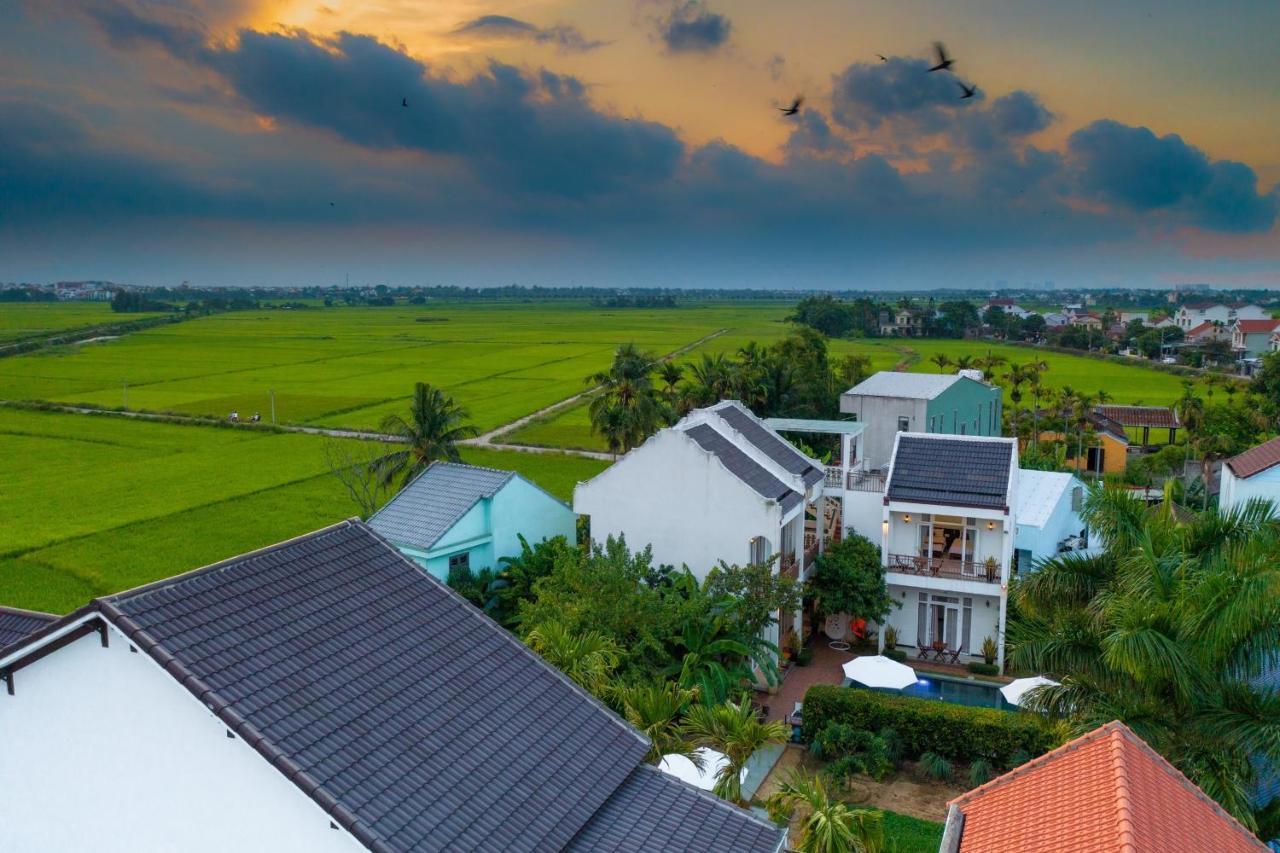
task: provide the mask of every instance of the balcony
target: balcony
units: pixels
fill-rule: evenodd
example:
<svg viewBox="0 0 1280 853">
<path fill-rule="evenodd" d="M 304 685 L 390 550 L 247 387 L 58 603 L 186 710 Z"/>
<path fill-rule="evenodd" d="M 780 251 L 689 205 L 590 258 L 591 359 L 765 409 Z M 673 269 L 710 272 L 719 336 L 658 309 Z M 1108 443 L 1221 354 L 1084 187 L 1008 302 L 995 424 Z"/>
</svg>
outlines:
<svg viewBox="0 0 1280 853">
<path fill-rule="evenodd" d="M 886 473 L 881 471 L 850 470 L 843 485 L 845 490 L 882 493 L 885 488 Z M 825 484 L 827 488 L 842 488 L 843 469 L 839 467 L 827 466 Z"/>
<path fill-rule="evenodd" d="M 999 568 L 989 574 L 985 562 L 971 561 L 953 558 L 938 558 L 914 555 L 890 554 L 887 571 L 911 575 L 999 584 L 1001 579 Z"/>
<path fill-rule="evenodd" d="M 796 560 L 790 557 L 781 559 L 779 570 L 780 576 L 788 577 L 799 580 L 799 566 Z"/>
</svg>

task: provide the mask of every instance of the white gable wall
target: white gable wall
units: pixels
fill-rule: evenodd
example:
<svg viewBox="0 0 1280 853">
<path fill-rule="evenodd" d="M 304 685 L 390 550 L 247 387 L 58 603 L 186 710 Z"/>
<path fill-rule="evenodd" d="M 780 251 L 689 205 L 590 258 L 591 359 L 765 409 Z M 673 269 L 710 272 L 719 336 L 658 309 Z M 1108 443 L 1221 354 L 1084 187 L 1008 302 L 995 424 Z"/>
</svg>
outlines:
<svg viewBox="0 0 1280 853">
<path fill-rule="evenodd" d="M 1253 498 L 1261 498 L 1273 502 L 1280 513 L 1280 465 L 1274 466 L 1246 479 L 1237 477 L 1227 465 L 1223 465 L 1221 471 L 1221 479 L 1219 495 L 1219 507 L 1224 511 L 1243 505 Z"/>
<path fill-rule="evenodd" d="M 751 537 L 767 536 L 772 552 L 780 548 L 781 507 L 762 498 L 689 437 L 676 430 L 662 430 L 593 480 L 576 486 L 573 508 L 577 513 L 590 516 L 591 538 L 601 543 L 610 535 L 624 535 L 632 552 L 651 544 L 655 563 L 687 566 L 701 581 L 720 559 L 741 565 L 749 561 Z"/>
<path fill-rule="evenodd" d="M 241 851 L 320 852 L 365 850 L 347 831 L 330 829 L 330 817 L 241 738 L 227 738 L 227 727 L 143 652 L 130 653 L 128 639 L 111 628 L 109 648 L 102 648 L 97 632 L 84 637 L 15 673 L 15 696 L 0 691 L 0 728 L 5 740 L 0 752 L 0 851 L 183 851 L 187 853 Z"/>
</svg>

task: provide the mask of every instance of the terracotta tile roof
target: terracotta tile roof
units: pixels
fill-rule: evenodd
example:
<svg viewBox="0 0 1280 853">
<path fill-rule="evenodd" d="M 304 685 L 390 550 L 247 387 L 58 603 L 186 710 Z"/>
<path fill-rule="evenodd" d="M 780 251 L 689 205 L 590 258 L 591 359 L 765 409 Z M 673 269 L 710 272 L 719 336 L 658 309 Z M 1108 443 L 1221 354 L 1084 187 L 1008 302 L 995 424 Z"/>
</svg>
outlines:
<svg viewBox="0 0 1280 853">
<path fill-rule="evenodd" d="M 1186 337 L 1195 337 L 1209 332 L 1218 327 L 1213 321 L 1205 321 L 1192 328 L 1186 332 Z"/>
<path fill-rule="evenodd" d="M 964 815 L 957 853 L 1080 853 L 1084 851 L 1128 853 L 1199 850 L 1221 853 L 1260 853 L 1268 848 L 1123 724 L 1115 720 L 948 803 Z"/>
<path fill-rule="evenodd" d="M 1229 459 L 1225 463 L 1237 477 L 1247 478 L 1280 464 L 1280 436 L 1243 452 Z"/>
<path fill-rule="evenodd" d="M 1104 405 L 1095 407 L 1096 413 L 1126 427 L 1180 428 L 1182 425 L 1175 411 L 1164 407 L 1117 406 Z"/>
<path fill-rule="evenodd" d="M 1271 332 L 1280 326 L 1280 320 L 1268 319 L 1266 320 L 1237 320 L 1235 326 L 1240 332 L 1245 334 L 1266 333 Z"/>
</svg>

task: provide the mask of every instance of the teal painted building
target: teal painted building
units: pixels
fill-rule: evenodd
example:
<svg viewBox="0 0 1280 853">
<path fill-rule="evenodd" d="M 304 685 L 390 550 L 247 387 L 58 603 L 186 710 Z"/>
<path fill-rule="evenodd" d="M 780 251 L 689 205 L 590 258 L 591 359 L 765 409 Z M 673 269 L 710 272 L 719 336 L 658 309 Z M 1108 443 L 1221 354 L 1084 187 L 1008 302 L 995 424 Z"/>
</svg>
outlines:
<svg viewBox="0 0 1280 853">
<path fill-rule="evenodd" d="M 866 467 L 873 469 L 887 465 L 892 456 L 895 437 L 898 432 L 985 436 L 1000 436 L 1002 432 L 1002 390 L 983 381 L 981 372 L 966 370 L 954 375 L 881 371 L 841 394 L 840 410 L 851 419 L 865 424 L 864 449 Z"/>
<path fill-rule="evenodd" d="M 451 568 L 465 566 L 476 572 L 486 568 L 496 568 L 501 557 L 519 555 L 521 534 L 531 544 L 563 534 L 572 543 L 576 532 L 576 516 L 570 507 L 514 472 L 446 462 L 434 462 L 371 518 L 368 525 L 439 580 L 446 580 Z"/>
</svg>

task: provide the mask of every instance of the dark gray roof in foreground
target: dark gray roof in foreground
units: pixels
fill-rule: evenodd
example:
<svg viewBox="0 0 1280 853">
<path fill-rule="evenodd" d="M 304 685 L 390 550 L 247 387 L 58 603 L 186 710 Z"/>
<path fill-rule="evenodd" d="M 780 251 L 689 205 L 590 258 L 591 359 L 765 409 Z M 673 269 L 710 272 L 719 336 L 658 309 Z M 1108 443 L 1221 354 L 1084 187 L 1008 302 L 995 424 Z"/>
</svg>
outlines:
<svg viewBox="0 0 1280 853">
<path fill-rule="evenodd" d="M 735 809 L 726 809 L 724 801 L 665 774 L 654 766 L 645 764 L 637 767 L 590 822 L 581 830 L 567 849 L 571 851 L 611 851 L 615 853 L 648 853 L 653 850 L 671 853 L 734 853 L 738 851 L 774 851 L 782 848 L 783 830 L 761 819 L 750 817 Z"/>
<path fill-rule="evenodd" d="M 1013 463 L 1012 441 L 978 440 L 907 434 L 900 434 L 886 493 L 890 500 L 986 508 L 1002 508 L 1008 504 L 1007 492 L 1010 470 Z"/>
<path fill-rule="evenodd" d="M 514 472 L 446 462 L 436 461 L 415 478 L 369 520 L 369 525 L 383 537 L 396 544 L 425 550 L 431 547 L 481 499 L 491 497 L 515 476 Z"/>
<path fill-rule="evenodd" d="M 679 826 L 671 818 L 679 805 L 664 806 L 653 790 L 677 803 L 688 796 L 650 782 L 643 797 L 632 786 L 649 741 L 491 620 L 411 562 L 359 521 L 349 521 L 267 549 L 95 602 L 73 615 L 98 610 L 360 842 L 374 851 L 503 850 L 595 850 L 685 849 L 688 838 L 751 838 L 759 821 L 725 802 L 706 810 L 687 808 Z M 771 851 L 777 844 L 701 849 Z M 600 843 L 574 841 L 583 832 Z"/>
<path fill-rule="evenodd" d="M 755 446 L 790 473 L 801 476 L 806 486 L 812 486 L 825 478 L 825 473 L 812 465 L 796 448 L 773 434 L 770 430 L 763 426 L 736 401 L 727 401 L 714 408 L 717 414 Z"/>
<path fill-rule="evenodd" d="M 709 425 L 704 423 L 689 428 L 684 431 L 704 449 L 714 454 L 728 470 L 762 496 L 780 503 L 785 513 L 802 501 L 802 496 L 793 490 Z"/>
<path fill-rule="evenodd" d="M 0 649 L 20 641 L 36 631 L 55 621 L 60 618 L 52 614 L 0 606 Z"/>
<path fill-rule="evenodd" d="M 401 851 L 558 849 L 565 846 L 643 759 L 648 741 L 438 581 L 422 572 L 359 522 L 348 522 L 275 547 L 102 602 L 118 625 L 206 703 L 246 722 L 245 740 L 260 739 L 277 758 L 273 761 L 316 799 L 331 800 L 350 818 L 352 832 L 373 849 Z"/>
</svg>

